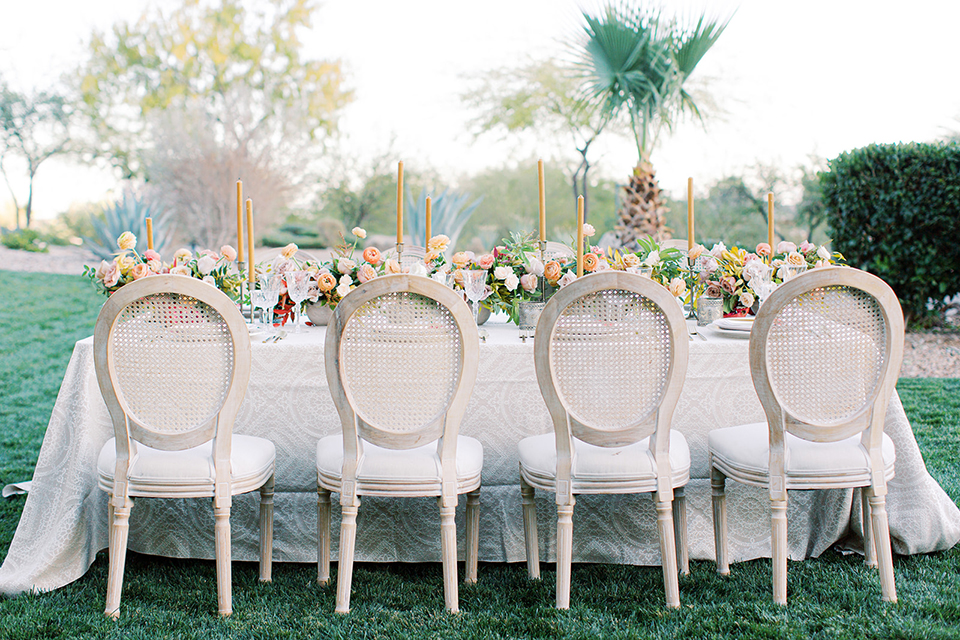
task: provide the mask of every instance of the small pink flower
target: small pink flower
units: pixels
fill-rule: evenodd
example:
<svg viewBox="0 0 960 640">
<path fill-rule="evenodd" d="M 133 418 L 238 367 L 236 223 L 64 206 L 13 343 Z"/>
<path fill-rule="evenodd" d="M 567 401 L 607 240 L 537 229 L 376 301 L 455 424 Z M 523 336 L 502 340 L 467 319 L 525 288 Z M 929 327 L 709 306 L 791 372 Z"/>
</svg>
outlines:
<svg viewBox="0 0 960 640">
<path fill-rule="evenodd" d="M 805 240 L 805 241 L 800 244 L 799 249 L 800 253 L 809 253 L 817 249 L 817 245 Z"/>
<path fill-rule="evenodd" d="M 116 286 L 121 276 L 121 272 L 116 262 L 112 262 L 104 269 L 103 282 L 104 286 L 108 288 Z"/>
<path fill-rule="evenodd" d="M 778 254 L 795 252 L 798 249 L 795 243 L 787 241 L 781 241 L 776 248 L 776 253 Z"/>
<path fill-rule="evenodd" d="M 148 250 L 144 252 L 144 257 L 148 262 L 155 260 L 160 261 L 161 257 L 159 253 L 152 249 L 148 249 Z"/>
<path fill-rule="evenodd" d="M 223 245 L 220 249 L 221 254 L 223 258 L 230 262 L 236 260 L 237 256 L 237 251 L 230 245 Z"/>
<path fill-rule="evenodd" d="M 520 283 L 524 290 L 528 292 L 532 292 L 536 290 L 538 282 L 537 276 L 532 273 L 521 275 L 520 279 Z"/>
<path fill-rule="evenodd" d="M 482 269 L 490 269 L 494 265 L 495 261 L 495 257 L 491 254 L 482 254 L 477 260 L 477 265 Z"/>
<path fill-rule="evenodd" d="M 772 251 L 771 246 L 767 243 L 759 243 L 756 247 L 756 254 L 766 257 L 770 256 Z"/>
</svg>

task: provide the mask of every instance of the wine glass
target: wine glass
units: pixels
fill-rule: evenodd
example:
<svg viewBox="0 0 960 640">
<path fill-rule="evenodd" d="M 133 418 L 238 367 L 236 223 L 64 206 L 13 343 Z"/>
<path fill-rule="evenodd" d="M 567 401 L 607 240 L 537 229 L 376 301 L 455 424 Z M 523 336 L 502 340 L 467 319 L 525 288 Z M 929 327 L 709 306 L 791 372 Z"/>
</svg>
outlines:
<svg viewBox="0 0 960 640">
<path fill-rule="evenodd" d="M 294 304 L 292 310 L 294 315 L 293 324 L 293 333 L 300 333 L 300 319 L 301 313 L 300 308 L 301 304 L 308 296 L 310 288 L 310 280 L 311 272 L 305 271 L 289 271 L 285 274 L 288 295 Z"/>
<path fill-rule="evenodd" d="M 463 270 L 463 283 L 464 291 L 467 297 L 473 304 L 473 312 L 475 323 L 478 319 L 479 303 L 484 297 L 488 272 L 479 268 L 474 270 Z"/>
<path fill-rule="evenodd" d="M 281 286 L 281 279 L 277 276 L 261 276 L 259 280 L 259 289 L 255 289 L 251 293 L 252 306 L 261 308 L 261 324 L 265 330 L 271 331 L 273 327 L 272 316 L 272 310 L 276 305 L 279 300 L 279 294 Z"/>
<path fill-rule="evenodd" d="M 773 281 L 773 275 L 774 269 L 766 265 L 762 265 L 762 269 L 758 270 L 752 277 L 749 284 L 750 288 L 756 293 L 761 306 L 771 293 L 775 290 L 777 285 Z"/>
</svg>

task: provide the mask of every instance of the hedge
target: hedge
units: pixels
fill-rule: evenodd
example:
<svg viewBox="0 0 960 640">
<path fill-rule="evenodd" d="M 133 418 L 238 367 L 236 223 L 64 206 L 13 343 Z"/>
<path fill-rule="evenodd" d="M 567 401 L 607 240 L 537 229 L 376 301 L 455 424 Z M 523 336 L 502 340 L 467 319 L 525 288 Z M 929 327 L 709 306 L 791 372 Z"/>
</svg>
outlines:
<svg viewBox="0 0 960 640">
<path fill-rule="evenodd" d="M 827 171 L 820 174 L 827 219 L 833 230 L 834 248 L 845 256 L 849 264 L 875 274 L 885 280 L 896 292 L 908 321 L 924 323 L 938 312 L 944 298 L 960 293 L 960 143 L 910 143 L 904 144 L 872 145 L 844 153 L 829 162 Z M 928 306 L 930 300 L 935 304 L 932 312 Z"/>
</svg>

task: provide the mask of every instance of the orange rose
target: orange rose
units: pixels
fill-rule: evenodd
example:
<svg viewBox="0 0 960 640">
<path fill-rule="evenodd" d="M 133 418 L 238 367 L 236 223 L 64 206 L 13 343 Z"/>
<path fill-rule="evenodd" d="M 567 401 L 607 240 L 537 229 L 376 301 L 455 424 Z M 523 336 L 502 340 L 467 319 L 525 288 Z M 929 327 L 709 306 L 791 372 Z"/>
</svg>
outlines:
<svg viewBox="0 0 960 640">
<path fill-rule="evenodd" d="M 596 254 L 592 253 L 586 253 L 583 257 L 583 267 L 585 271 L 592 272 L 596 270 L 599 265 L 599 260 Z"/>
<path fill-rule="evenodd" d="M 562 270 L 560 265 L 557 261 L 551 260 L 544 265 L 544 277 L 550 282 L 555 284 L 561 276 L 561 272 Z"/>
<path fill-rule="evenodd" d="M 366 248 L 363 252 L 363 259 L 370 264 L 376 266 L 380 264 L 381 258 L 381 253 L 375 246 L 371 246 Z"/>
<path fill-rule="evenodd" d="M 334 289 L 338 283 L 336 279 L 331 273 L 324 273 L 319 275 L 318 280 L 318 289 L 322 292 L 326 293 Z"/>
</svg>

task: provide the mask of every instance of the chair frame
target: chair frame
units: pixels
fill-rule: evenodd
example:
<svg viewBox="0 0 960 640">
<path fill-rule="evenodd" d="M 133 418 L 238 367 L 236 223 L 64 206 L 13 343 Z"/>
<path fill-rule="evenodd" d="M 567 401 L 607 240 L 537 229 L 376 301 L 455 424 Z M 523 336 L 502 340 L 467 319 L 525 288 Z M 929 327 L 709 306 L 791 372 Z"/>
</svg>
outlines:
<svg viewBox="0 0 960 640">
<path fill-rule="evenodd" d="M 137 443 L 161 450 L 178 451 L 194 447 L 212 440 L 215 475 L 215 481 L 202 491 L 188 493 L 181 490 L 168 497 L 212 497 L 215 520 L 215 539 L 219 614 L 226 616 L 232 613 L 230 527 L 229 518 L 232 499 L 231 452 L 233 426 L 249 380 L 251 361 L 249 333 L 235 303 L 221 291 L 197 279 L 173 275 L 155 275 L 128 284 L 111 295 L 100 311 L 94 330 L 94 360 L 98 383 L 113 424 L 117 447 L 116 469 L 108 503 L 109 535 L 109 573 L 105 613 L 114 618 L 118 617 L 133 497 L 165 497 L 155 491 L 140 491 L 128 478 L 129 469 L 136 454 Z M 163 434 L 153 431 L 130 419 L 125 398 L 118 392 L 112 340 L 118 316 L 129 304 L 148 296 L 165 293 L 177 294 L 194 298 L 209 306 L 224 319 L 232 339 L 234 370 L 220 410 L 210 422 L 177 434 Z M 274 477 L 272 471 L 268 479 L 260 488 L 260 581 L 271 581 Z"/>
<path fill-rule="evenodd" d="M 462 298 L 448 287 L 426 277 L 397 274 L 377 278 L 357 287 L 340 301 L 327 328 L 325 347 L 325 367 L 329 387 L 341 421 L 344 453 L 340 490 L 341 522 L 336 612 L 348 613 L 355 551 L 356 523 L 361 495 L 404 497 L 438 496 L 441 520 L 441 542 L 445 605 L 450 612 L 458 612 L 457 557 L 455 514 L 459 493 L 467 493 L 466 524 L 466 583 L 476 583 L 479 548 L 479 484 L 458 491 L 456 464 L 457 438 L 460 424 L 475 384 L 479 359 L 479 334 L 471 311 Z M 461 367 L 459 384 L 450 399 L 443 419 L 415 433 L 397 434 L 384 431 L 363 421 L 352 406 L 350 390 L 342 375 L 341 342 L 343 334 L 355 312 L 369 301 L 388 294 L 403 292 L 418 294 L 438 302 L 450 312 L 461 335 Z M 362 451 L 362 440 L 390 449 L 410 449 L 436 441 L 441 462 L 441 481 L 435 491 L 399 491 L 364 485 L 356 477 Z M 318 582 L 325 585 L 329 580 L 330 544 L 330 494 L 337 488 L 322 486 L 318 472 Z"/>
<path fill-rule="evenodd" d="M 886 410 L 895 387 L 903 357 L 904 325 L 902 311 L 895 293 L 883 280 L 869 273 L 848 267 L 826 267 L 807 271 L 779 287 L 762 306 L 755 320 L 750 339 L 750 363 L 753 382 L 766 416 L 769 430 L 769 457 L 768 478 L 734 475 L 734 470 L 718 468 L 711 453 L 711 476 L 714 526 L 718 573 L 729 574 L 729 561 L 724 483 L 727 475 L 744 484 L 768 487 L 771 504 L 771 523 L 773 578 L 773 599 L 779 604 L 786 604 L 787 582 L 787 491 L 793 488 L 785 467 L 785 432 L 812 442 L 835 442 L 861 433 L 861 444 L 868 453 L 871 468 L 869 485 L 824 479 L 817 487 L 806 482 L 803 489 L 861 487 L 865 560 L 868 565 L 879 568 L 883 601 L 896 602 L 896 594 L 885 497 L 887 491 L 881 447 Z M 783 308 L 800 295 L 828 286 L 845 286 L 859 290 L 873 297 L 878 303 L 885 326 L 884 361 L 876 386 L 859 412 L 841 424 L 807 424 L 789 414 L 781 405 L 771 381 L 766 347 L 770 330 Z"/>
<path fill-rule="evenodd" d="M 522 503 L 528 574 L 533 580 L 540 577 L 536 508 L 534 500 L 535 488 L 555 492 L 558 516 L 557 535 L 557 609 L 569 608 L 572 555 L 572 518 L 575 501 L 572 478 L 572 461 L 574 453 L 574 437 L 600 447 L 619 447 L 635 443 L 649 436 L 650 450 L 658 464 L 655 497 L 667 607 L 680 607 L 677 572 L 689 573 L 686 537 L 686 509 L 682 486 L 674 488 L 669 458 L 670 427 L 686 374 L 689 352 L 689 338 L 685 319 L 674 297 L 660 284 L 640 275 L 610 270 L 587 275 L 564 287 L 550 299 L 540 316 L 535 343 L 535 366 L 540 389 L 552 419 L 556 438 L 557 464 L 554 486 L 548 486 L 520 470 Z M 584 296 L 606 290 L 623 290 L 636 293 L 650 300 L 661 309 L 667 322 L 674 353 L 659 406 L 638 423 L 617 431 L 599 431 L 581 423 L 571 416 L 560 395 L 552 361 L 552 340 L 558 319 L 569 306 Z M 630 486 L 595 493 L 645 493 Z"/>
</svg>

